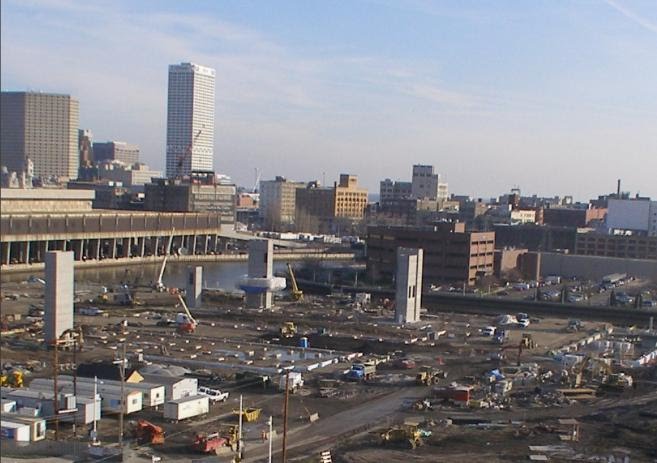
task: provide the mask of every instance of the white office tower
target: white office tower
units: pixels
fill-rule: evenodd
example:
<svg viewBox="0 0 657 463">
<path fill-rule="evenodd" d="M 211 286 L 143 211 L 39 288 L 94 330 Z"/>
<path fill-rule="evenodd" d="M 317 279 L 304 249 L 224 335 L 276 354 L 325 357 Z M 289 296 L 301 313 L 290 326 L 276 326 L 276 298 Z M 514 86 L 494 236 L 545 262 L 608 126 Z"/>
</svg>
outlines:
<svg viewBox="0 0 657 463">
<path fill-rule="evenodd" d="M 248 249 L 249 254 L 248 259 L 248 277 L 252 280 L 252 284 L 250 288 L 245 287 L 246 295 L 246 303 L 247 307 L 256 308 L 270 308 L 272 304 L 272 298 L 271 283 L 273 280 L 273 242 L 270 240 L 253 240 L 249 242 Z"/>
<path fill-rule="evenodd" d="M 397 252 L 396 292 L 395 309 L 395 323 L 412 323 L 420 321 L 422 285 L 423 253 L 423 249 L 418 249 L 404 248 L 400 247 Z"/>
<path fill-rule="evenodd" d="M 73 328 L 73 306 L 74 280 L 73 251 L 50 251 L 45 254 L 45 275 L 46 283 L 45 294 L 44 323 L 45 339 L 47 344 L 53 344 L 54 340 L 59 340 L 62 333 Z"/>
<path fill-rule="evenodd" d="M 194 267 L 188 267 L 188 278 L 186 287 L 185 298 L 186 303 L 189 308 L 199 308 L 201 304 L 202 288 L 202 280 L 203 266 L 196 266 Z"/>
<path fill-rule="evenodd" d="M 188 175 L 192 171 L 213 171 L 213 161 L 215 102 L 215 70 L 192 63 L 182 63 L 169 66 L 168 85 L 166 165 L 166 173 L 169 178 Z"/>
</svg>

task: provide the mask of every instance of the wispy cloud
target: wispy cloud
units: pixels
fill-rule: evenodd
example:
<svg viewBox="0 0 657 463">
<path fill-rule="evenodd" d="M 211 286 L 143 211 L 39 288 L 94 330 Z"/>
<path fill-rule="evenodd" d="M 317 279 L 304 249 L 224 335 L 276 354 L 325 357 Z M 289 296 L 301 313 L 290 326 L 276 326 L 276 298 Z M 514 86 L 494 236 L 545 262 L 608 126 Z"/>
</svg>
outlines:
<svg viewBox="0 0 657 463">
<path fill-rule="evenodd" d="M 634 12 L 627 8 L 623 5 L 614 0 L 604 0 L 606 4 L 645 29 L 652 32 L 657 33 L 657 24 L 656 24 Z"/>
</svg>

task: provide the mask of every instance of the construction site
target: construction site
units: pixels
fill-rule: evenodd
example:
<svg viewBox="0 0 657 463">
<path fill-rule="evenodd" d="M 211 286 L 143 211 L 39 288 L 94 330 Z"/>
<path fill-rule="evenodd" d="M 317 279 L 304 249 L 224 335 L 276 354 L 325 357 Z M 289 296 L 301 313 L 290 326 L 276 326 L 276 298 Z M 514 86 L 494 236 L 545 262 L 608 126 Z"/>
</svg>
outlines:
<svg viewBox="0 0 657 463">
<path fill-rule="evenodd" d="M 47 263 L 45 279 L 31 277 L 19 282 L 2 282 L 2 461 L 23 461 L 57 457 L 61 462 L 118 459 L 125 461 L 180 461 L 419 462 L 456 461 L 465 457 L 475 461 L 573 461 L 657 462 L 657 334 L 650 311 L 643 322 L 613 323 L 594 316 L 578 319 L 519 312 L 478 314 L 426 307 L 422 302 L 421 251 L 403 251 L 395 295 L 391 298 L 360 291 L 315 296 L 298 287 L 291 265 L 286 278 L 272 275 L 271 244 L 264 240 L 250 244 L 249 272 L 239 283 L 240 294 L 202 289 L 202 267 L 190 267 L 186 288 L 166 288 L 161 278 L 150 287 L 111 290 L 98 284 L 72 285 L 72 258 L 60 252 Z"/>
</svg>

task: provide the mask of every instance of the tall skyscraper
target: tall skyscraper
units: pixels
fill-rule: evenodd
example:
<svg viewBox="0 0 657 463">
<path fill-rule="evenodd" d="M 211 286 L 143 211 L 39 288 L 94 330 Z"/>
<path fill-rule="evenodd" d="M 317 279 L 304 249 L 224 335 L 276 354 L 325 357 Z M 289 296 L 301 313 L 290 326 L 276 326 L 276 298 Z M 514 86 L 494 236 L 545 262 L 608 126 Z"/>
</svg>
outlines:
<svg viewBox="0 0 657 463">
<path fill-rule="evenodd" d="M 214 120 L 215 70 L 192 63 L 182 63 L 169 66 L 168 85 L 166 169 L 167 178 L 188 175 L 192 171 L 213 171 Z"/>
<path fill-rule="evenodd" d="M 34 175 L 41 177 L 77 178 L 79 159 L 78 143 L 79 103 L 69 95 L 53 94 L 34 92 L 2 92 L 0 103 L 0 160 L 10 171 L 23 172 L 27 157 L 34 162 Z"/>
</svg>

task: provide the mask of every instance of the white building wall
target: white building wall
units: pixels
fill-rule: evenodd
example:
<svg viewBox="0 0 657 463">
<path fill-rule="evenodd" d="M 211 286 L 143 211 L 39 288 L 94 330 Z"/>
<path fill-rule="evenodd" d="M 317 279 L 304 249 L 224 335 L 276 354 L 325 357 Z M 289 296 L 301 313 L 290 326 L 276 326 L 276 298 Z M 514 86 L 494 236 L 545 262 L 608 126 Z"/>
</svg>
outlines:
<svg viewBox="0 0 657 463">
<path fill-rule="evenodd" d="M 657 224 L 657 201 L 639 200 L 622 200 L 612 199 L 608 201 L 607 226 L 610 229 L 640 231 L 644 232 L 655 231 Z"/>
<path fill-rule="evenodd" d="M 395 308 L 395 323 L 413 323 L 420 320 L 422 285 L 423 249 L 398 248 L 397 257 L 396 291 Z"/>
<path fill-rule="evenodd" d="M 46 286 L 45 290 L 44 327 L 46 342 L 50 343 L 59 338 L 64 331 L 73 328 L 73 302 L 74 284 L 73 269 L 74 253 L 70 251 L 50 251 L 45 254 L 45 264 Z"/>
<path fill-rule="evenodd" d="M 174 177 L 178 174 L 187 176 L 193 170 L 213 170 L 214 127 L 215 111 L 215 70 L 210 68 L 191 63 L 169 66 L 167 126 L 166 171 L 168 177 Z M 181 171 L 178 173 L 178 162 L 179 158 L 184 158 Z M 187 149 L 191 146 L 191 155 L 186 155 Z"/>
</svg>

